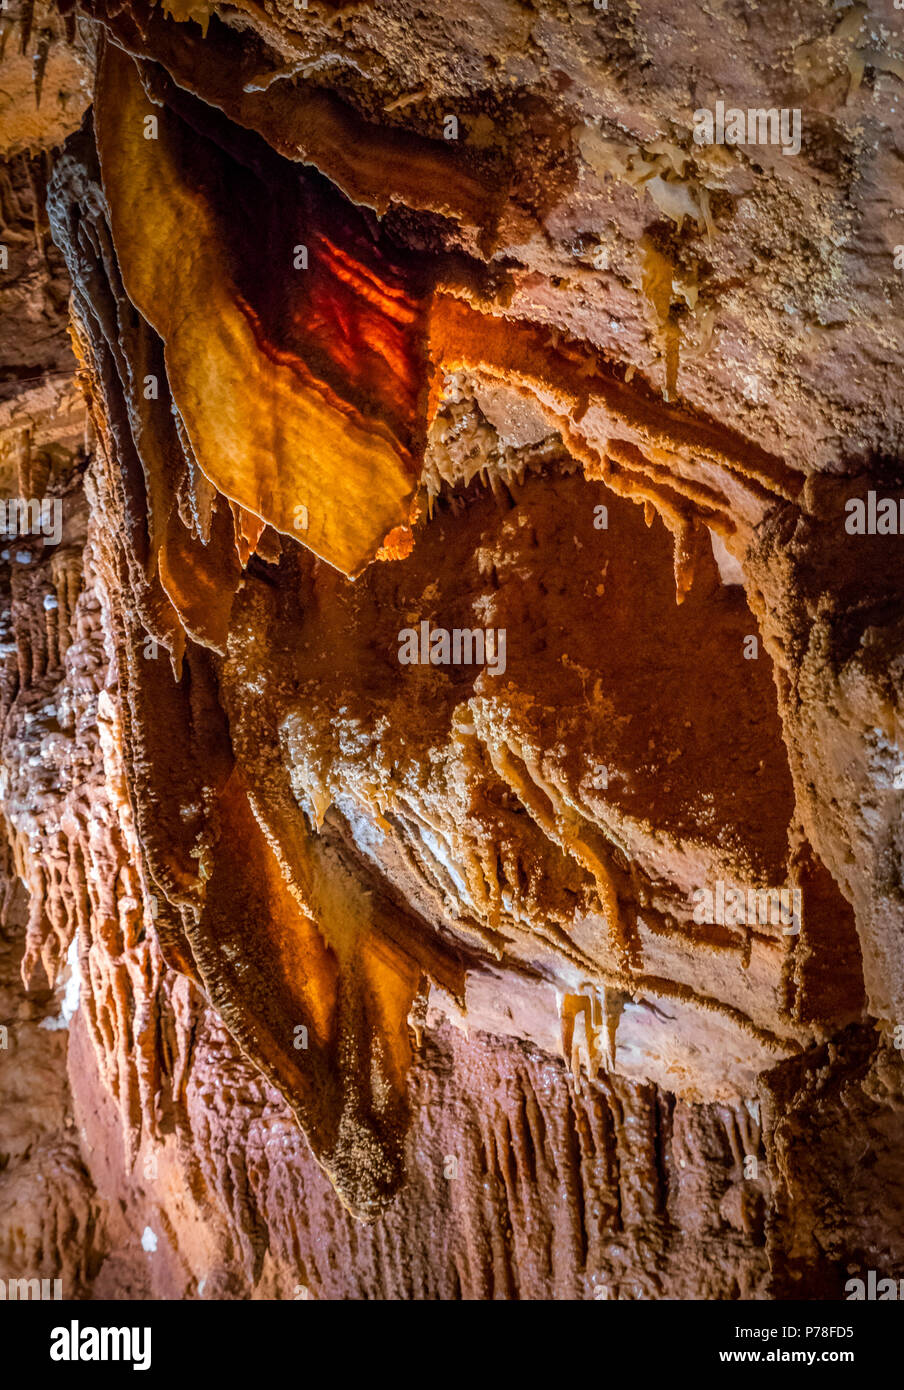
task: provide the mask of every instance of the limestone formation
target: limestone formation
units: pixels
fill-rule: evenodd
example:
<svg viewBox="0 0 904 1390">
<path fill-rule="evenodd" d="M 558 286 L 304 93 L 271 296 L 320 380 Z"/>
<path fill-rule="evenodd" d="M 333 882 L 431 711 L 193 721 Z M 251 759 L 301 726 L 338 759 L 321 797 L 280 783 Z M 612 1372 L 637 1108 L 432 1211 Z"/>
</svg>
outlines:
<svg viewBox="0 0 904 1390">
<path fill-rule="evenodd" d="M 472 14 L 409 4 L 78 0 L 51 14 L 30 0 L 2 21 L 14 95 L 0 102 L 0 478 L 6 525 L 0 559 L 0 803 L 5 825 L 0 991 L 0 1278 L 61 1278 L 71 1298 L 839 1298 L 850 1274 L 904 1275 L 904 538 L 896 521 L 904 483 L 901 29 L 892 5 L 750 9 L 495 0 Z"/>
</svg>

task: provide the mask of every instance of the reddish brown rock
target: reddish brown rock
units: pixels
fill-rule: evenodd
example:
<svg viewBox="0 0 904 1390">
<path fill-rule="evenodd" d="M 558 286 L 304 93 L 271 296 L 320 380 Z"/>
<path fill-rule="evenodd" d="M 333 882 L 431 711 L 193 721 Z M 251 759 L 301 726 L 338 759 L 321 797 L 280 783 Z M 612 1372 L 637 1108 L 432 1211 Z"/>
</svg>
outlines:
<svg viewBox="0 0 904 1390">
<path fill-rule="evenodd" d="M 2 986 L 19 1072 L 0 1054 L 10 1157 L 0 1173 L 0 1254 L 10 1277 L 63 1277 L 67 1296 L 133 1298 L 838 1298 L 851 1271 L 900 1272 L 901 958 L 900 535 L 851 535 L 845 502 L 900 489 L 901 280 L 893 264 L 900 58 L 886 17 L 803 7 L 790 36 L 769 11 L 699 15 L 489 6 L 473 22 L 390 7 L 170 7 L 85 0 L 59 59 L 83 71 L 99 55 L 94 110 L 54 157 L 11 155 L 3 171 L 19 259 L 0 284 L 0 315 L 32 325 L 4 354 L 0 436 L 4 496 L 58 501 L 59 534 L 18 537 L 1 558 L 2 804 L 10 847 Z M 694 109 L 713 101 L 802 109 L 800 151 L 696 144 Z M 62 76 L 38 144 L 55 146 L 75 123 Z M 61 253 L 68 273 L 73 359 L 65 355 Z M 736 890 L 742 913 L 698 911 Z"/>
</svg>

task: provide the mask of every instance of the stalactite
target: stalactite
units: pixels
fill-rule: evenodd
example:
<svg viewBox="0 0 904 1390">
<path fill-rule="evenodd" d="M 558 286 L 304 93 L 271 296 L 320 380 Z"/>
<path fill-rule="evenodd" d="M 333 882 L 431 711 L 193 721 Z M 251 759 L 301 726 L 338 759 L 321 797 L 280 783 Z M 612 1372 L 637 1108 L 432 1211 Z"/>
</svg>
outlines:
<svg viewBox="0 0 904 1390">
<path fill-rule="evenodd" d="M 385 37 L 383 12 L 300 17 L 200 5 L 80 0 L 80 28 L 101 55 L 93 118 L 68 140 L 46 192 L 52 229 L 72 277 L 72 340 L 89 410 L 81 456 L 51 412 L 0 408 L 0 466 L 10 488 L 62 501 L 63 540 L 41 538 L 0 564 L 0 798 L 8 829 L 4 897 L 22 897 L 26 979 L 61 990 L 76 960 L 82 991 L 68 1041 L 84 1146 L 113 1217 L 136 1248 L 149 1215 L 140 1276 L 156 1295 L 346 1297 L 763 1297 L 797 1260 L 845 1259 L 816 1196 L 796 1232 L 784 1204 L 805 1200 L 794 1121 L 854 1056 L 843 1099 L 889 1124 L 900 1059 L 869 1052 L 861 964 L 872 970 L 870 998 L 890 1029 L 901 979 L 858 943 L 890 945 L 879 869 L 894 860 L 892 816 L 899 724 L 890 597 L 873 574 L 851 607 L 835 514 L 853 474 L 836 436 L 879 454 L 895 434 L 838 373 L 816 389 L 830 337 L 849 368 L 862 344 L 890 341 L 882 319 L 824 321 L 846 298 L 836 252 L 854 257 L 852 228 L 808 206 L 809 154 L 771 189 L 745 154 L 703 149 L 634 89 L 635 119 L 669 135 L 630 147 L 584 124 L 600 93 L 536 25 L 537 82 L 528 102 L 461 66 L 460 144 L 435 129 L 444 68 L 397 91 L 403 51 L 350 52 L 360 22 Z M 42 157 L 0 168 L 0 209 L 25 275 L 54 280 Z M 808 920 L 798 940 L 771 924 L 698 919 L 695 894 L 717 882 L 804 885 Z M 60 28 L 37 4 L 26 15 L 37 118 L 51 121 Z M 87 1250 L 96 1207 L 70 1141 L 49 1195 Z M 482 658 L 403 660 L 399 640 L 424 629 L 486 636 Z M 752 239 L 769 199 L 810 249 L 769 269 Z M 778 325 L 789 346 L 776 383 L 761 349 Z M 819 198 L 832 199 L 833 172 L 819 169 Z M 869 886 L 855 862 L 871 849 Z"/>
</svg>

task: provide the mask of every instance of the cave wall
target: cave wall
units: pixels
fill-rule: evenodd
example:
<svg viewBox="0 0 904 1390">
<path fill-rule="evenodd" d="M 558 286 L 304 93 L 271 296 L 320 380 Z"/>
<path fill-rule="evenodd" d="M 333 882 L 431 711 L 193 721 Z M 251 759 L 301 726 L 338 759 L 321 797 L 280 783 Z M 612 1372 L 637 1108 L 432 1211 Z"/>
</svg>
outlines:
<svg viewBox="0 0 904 1390">
<path fill-rule="evenodd" d="M 3 333 L 0 451 L 6 497 L 58 499 L 61 531 L 3 551 L 2 802 L 8 841 L 2 973 L 4 1007 L 1 1277 L 63 1277 L 68 1298 L 839 1298 L 848 1272 L 901 1272 L 901 1129 L 900 536 L 846 531 L 848 500 L 901 489 L 901 277 L 893 265 L 901 160 L 894 13 L 807 7 L 682 15 L 657 6 L 486 6 L 465 18 L 393 7 L 119 6 L 96 0 L 60 18 L 16 19 L 6 41 L 42 58 L 34 113 L 9 126 L 0 190 L 11 265 L 0 286 Z M 694 144 L 693 109 L 717 99 L 804 108 L 800 153 Z M 399 662 L 399 634 L 425 623 L 506 632 L 505 660 L 475 668 Z M 695 921 L 693 890 L 723 881 L 746 890 L 794 884 L 805 906 L 795 923 Z"/>
</svg>

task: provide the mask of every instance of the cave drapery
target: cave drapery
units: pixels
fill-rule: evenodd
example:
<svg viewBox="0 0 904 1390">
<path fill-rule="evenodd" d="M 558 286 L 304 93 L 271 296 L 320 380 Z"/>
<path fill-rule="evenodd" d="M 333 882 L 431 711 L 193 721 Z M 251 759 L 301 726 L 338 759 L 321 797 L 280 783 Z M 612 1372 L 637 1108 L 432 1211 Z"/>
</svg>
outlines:
<svg viewBox="0 0 904 1390">
<path fill-rule="evenodd" d="M 61 534 L 11 542 L 3 557 L 2 734 L 10 993 L 31 998 L 14 1038 L 59 1080 L 8 1144 L 17 1160 L 0 1174 L 1 1264 L 62 1271 L 76 1296 L 331 1297 L 594 1297 L 601 1286 L 672 1298 L 837 1296 L 850 1269 L 902 1261 L 902 1090 L 901 545 L 897 532 L 846 528 L 850 500 L 899 489 L 902 292 L 871 244 L 867 210 L 894 197 L 900 129 L 881 103 L 897 72 L 873 59 L 874 85 L 848 89 L 854 31 L 815 27 L 775 100 L 809 101 L 810 137 L 797 157 L 695 144 L 679 54 L 624 78 L 625 20 L 546 9 L 531 41 L 546 57 L 532 79 L 471 70 L 492 31 L 510 57 L 528 50 L 515 7 L 499 3 L 430 75 L 448 32 L 433 18 L 413 96 L 397 90 L 413 54 L 403 9 L 174 5 L 83 0 L 47 28 L 44 155 L 13 130 L 1 192 L 14 253 L 8 313 L 51 325 L 7 372 L 0 407 L 5 496 L 59 501 Z M 729 74 L 697 35 L 705 80 L 748 86 L 779 39 L 758 28 Z M 55 1248 L 37 1190 L 46 1175 L 80 1237 Z M 75 980 L 78 1006 L 37 1045 L 33 1010 L 51 1013 Z M 449 660 L 443 634 L 488 635 L 483 660 Z M 55 51 L 82 65 L 87 99 L 73 107 Z M 694 910 L 703 889 L 748 906 L 707 918 Z M 767 910 L 780 890 L 804 906 L 791 918 Z M 579 60 L 598 41 L 599 72 Z"/>
</svg>

